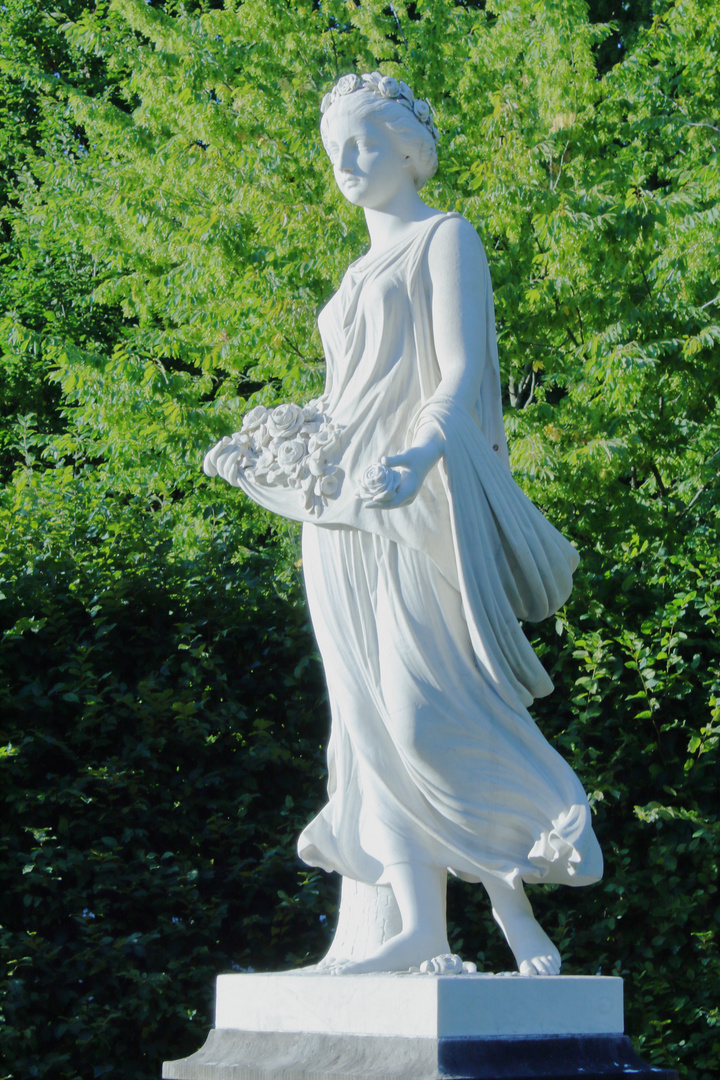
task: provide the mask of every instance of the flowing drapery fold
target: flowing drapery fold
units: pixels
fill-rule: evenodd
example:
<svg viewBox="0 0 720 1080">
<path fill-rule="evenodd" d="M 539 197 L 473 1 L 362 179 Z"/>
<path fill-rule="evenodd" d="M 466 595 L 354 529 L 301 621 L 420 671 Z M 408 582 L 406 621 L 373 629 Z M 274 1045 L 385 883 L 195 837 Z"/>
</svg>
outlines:
<svg viewBox="0 0 720 1080">
<path fill-rule="evenodd" d="M 418 423 L 435 422 L 444 440 L 443 465 L 461 595 L 472 643 L 479 662 L 492 676 L 501 694 L 509 689 L 526 704 L 553 691 L 552 682 L 536 656 L 517 620 L 536 622 L 546 618 L 563 606 L 572 588 L 572 574 L 579 560 L 574 547 L 557 531 L 517 485 L 471 414 L 447 399 L 440 396 L 425 403 Z"/>
</svg>

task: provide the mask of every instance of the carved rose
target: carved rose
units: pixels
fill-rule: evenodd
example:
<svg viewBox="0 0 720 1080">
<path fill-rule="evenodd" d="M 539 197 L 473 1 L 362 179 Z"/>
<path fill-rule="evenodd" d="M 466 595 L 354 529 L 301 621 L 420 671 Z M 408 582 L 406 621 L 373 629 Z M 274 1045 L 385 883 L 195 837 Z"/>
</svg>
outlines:
<svg viewBox="0 0 720 1080">
<path fill-rule="evenodd" d="M 252 437 L 249 431 L 245 430 L 241 430 L 240 432 L 236 432 L 231 436 L 231 440 L 234 445 L 239 447 L 248 448 L 252 445 Z"/>
<path fill-rule="evenodd" d="M 338 476 L 334 473 L 328 473 L 318 479 L 316 483 L 316 490 L 318 495 L 328 497 L 334 495 L 338 487 Z"/>
<path fill-rule="evenodd" d="M 380 463 L 374 463 L 366 468 L 363 474 L 357 494 L 359 498 L 381 502 L 389 498 L 396 490 L 400 483 L 400 474 L 391 468 Z"/>
<path fill-rule="evenodd" d="M 357 90 L 362 85 L 362 81 L 358 75 L 351 73 L 341 77 L 336 85 L 335 90 L 339 96 L 345 96 Z"/>
<path fill-rule="evenodd" d="M 407 100 L 412 105 L 414 101 L 414 96 L 413 92 L 407 83 L 400 81 L 399 84 L 399 96 Z"/>
<path fill-rule="evenodd" d="M 278 406 L 272 410 L 267 420 L 268 430 L 273 439 L 288 439 L 297 433 L 302 426 L 305 418 L 302 409 L 294 403 L 287 403 Z"/>
<path fill-rule="evenodd" d="M 378 89 L 381 95 L 387 98 L 397 98 L 400 93 L 400 84 L 398 80 L 391 76 L 385 76 L 380 81 L 378 85 Z"/>
<path fill-rule="evenodd" d="M 277 463 L 286 473 L 290 473 L 293 468 L 306 456 L 307 452 L 304 442 L 300 439 L 293 439 L 284 442 L 280 445 L 277 451 Z"/>
<path fill-rule="evenodd" d="M 237 454 L 236 460 L 237 468 L 240 469 L 246 469 L 254 467 L 258 456 L 251 450 L 248 451 L 246 448 L 241 448 Z"/>
<path fill-rule="evenodd" d="M 430 114 L 430 108 L 427 102 L 421 99 L 414 100 L 413 110 L 415 115 L 420 122 L 426 122 Z"/>
<path fill-rule="evenodd" d="M 267 474 L 270 469 L 274 466 L 276 460 L 274 454 L 267 448 L 263 450 L 263 452 L 253 467 L 253 471 L 256 476 L 261 476 Z"/>
<path fill-rule="evenodd" d="M 265 422 L 268 415 L 268 410 L 265 406 L 259 405 L 250 410 L 243 418 L 242 427 L 242 432 L 253 432 Z"/>
<path fill-rule="evenodd" d="M 466 967 L 459 955 L 449 954 L 443 954 L 423 962 L 420 966 L 421 973 L 442 975 L 445 974 L 461 974 L 471 970 L 470 966 Z"/>
<path fill-rule="evenodd" d="M 316 451 L 306 458 L 306 464 L 309 471 L 312 475 L 317 477 L 323 475 L 326 469 L 326 464 L 323 452 L 321 451 Z"/>
<path fill-rule="evenodd" d="M 335 441 L 337 434 L 333 427 L 329 425 L 325 425 L 312 435 L 308 444 L 308 449 L 311 454 L 318 449 L 325 448 Z"/>
</svg>

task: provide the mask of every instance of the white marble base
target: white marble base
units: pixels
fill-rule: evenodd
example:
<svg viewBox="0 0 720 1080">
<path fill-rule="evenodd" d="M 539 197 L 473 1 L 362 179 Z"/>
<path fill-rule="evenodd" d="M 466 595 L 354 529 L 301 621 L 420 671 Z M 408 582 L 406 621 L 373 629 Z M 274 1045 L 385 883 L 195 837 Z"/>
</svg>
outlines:
<svg viewBox="0 0 720 1080">
<path fill-rule="evenodd" d="M 340 976 L 289 973 L 223 975 L 217 979 L 216 1028 L 261 1032 L 310 1033 L 387 1036 L 428 1039 L 613 1034 L 623 1033 L 623 986 L 621 978 L 572 976 L 526 977 L 515 975 L 485 975 L 437 976 L 414 974 L 391 974 Z"/>
</svg>

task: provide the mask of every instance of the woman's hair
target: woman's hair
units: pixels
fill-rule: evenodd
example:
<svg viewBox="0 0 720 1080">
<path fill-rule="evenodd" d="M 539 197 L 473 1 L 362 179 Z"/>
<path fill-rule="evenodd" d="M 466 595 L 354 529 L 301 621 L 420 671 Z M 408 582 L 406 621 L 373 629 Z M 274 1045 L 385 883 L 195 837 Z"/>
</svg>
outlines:
<svg viewBox="0 0 720 1080">
<path fill-rule="evenodd" d="M 321 123 L 321 136 L 328 155 L 329 123 L 338 108 L 348 108 L 359 119 L 370 116 L 384 124 L 391 133 L 401 153 L 409 159 L 409 167 L 416 189 L 420 190 L 436 171 L 438 163 L 436 145 L 438 134 L 429 115 L 429 107 L 423 102 L 415 102 L 411 92 L 405 84 L 389 78 L 382 79 L 377 72 L 372 76 L 363 76 L 362 81 L 357 76 L 344 76 L 333 91 L 323 99 L 323 113 Z M 378 90 L 378 83 L 381 87 L 390 84 L 391 91 L 397 86 L 403 88 L 401 92 L 390 96 Z M 341 89 L 345 80 L 345 86 L 352 85 L 351 91 Z M 414 112 L 413 101 L 419 113 L 423 120 Z"/>
</svg>

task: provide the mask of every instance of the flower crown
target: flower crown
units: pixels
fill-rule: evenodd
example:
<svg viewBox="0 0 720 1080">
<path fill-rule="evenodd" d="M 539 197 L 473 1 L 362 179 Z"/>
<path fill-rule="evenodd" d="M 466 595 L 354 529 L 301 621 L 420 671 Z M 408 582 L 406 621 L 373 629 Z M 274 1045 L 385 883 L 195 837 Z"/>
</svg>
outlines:
<svg viewBox="0 0 720 1080">
<path fill-rule="evenodd" d="M 323 114 L 340 98 L 361 90 L 373 92 L 382 98 L 394 100 L 408 108 L 419 122 L 425 127 L 437 143 L 440 135 L 432 120 L 431 108 L 427 101 L 415 98 L 413 92 L 407 84 L 391 76 L 382 76 L 378 71 L 361 75 L 351 73 L 341 77 L 330 92 L 325 94 L 321 103 L 321 113 Z"/>
</svg>

